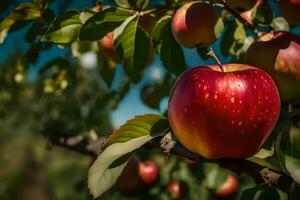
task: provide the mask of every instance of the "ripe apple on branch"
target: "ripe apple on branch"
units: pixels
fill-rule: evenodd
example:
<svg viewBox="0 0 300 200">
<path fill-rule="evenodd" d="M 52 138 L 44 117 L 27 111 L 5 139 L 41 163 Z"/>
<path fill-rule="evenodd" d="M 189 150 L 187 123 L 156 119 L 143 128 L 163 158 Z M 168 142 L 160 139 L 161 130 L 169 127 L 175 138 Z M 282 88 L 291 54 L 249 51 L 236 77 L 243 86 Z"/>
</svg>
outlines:
<svg viewBox="0 0 300 200">
<path fill-rule="evenodd" d="M 223 8 L 248 28 L 249 28 L 257 39 L 250 47 L 247 52 L 247 64 L 232 63 L 222 64 L 212 50 L 208 53 L 216 61 L 218 65 L 202 65 L 188 69 L 178 77 L 170 92 L 168 106 L 168 116 L 170 127 L 161 132 L 169 131 L 173 133 L 178 141 L 182 146 L 178 145 L 169 137 L 164 137 L 160 140 L 161 146 L 165 152 L 183 155 L 190 159 L 216 163 L 220 163 L 224 166 L 231 169 L 241 159 L 248 159 L 258 153 L 269 138 L 278 122 L 282 106 L 281 101 L 286 102 L 299 98 L 298 74 L 300 67 L 297 63 L 300 56 L 299 43 L 299 37 L 287 32 L 279 32 L 263 33 L 258 30 L 249 16 L 253 10 L 265 6 L 270 9 L 269 5 L 261 1 L 214 1 L 214 4 L 208 2 L 194 1 L 178 6 L 171 18 L 163 18 L 158 21 L 154 29 L 155 47 L 161 48 L 166 39 L 174 40 L 183 47 L 192 48 L 206 47 L 214 43 L 221 36 L 215 32 L 222 22 L 222 16 L 215 10 L 214 5 Z M 235 176 L 229 176 L 225 183 L 216 191 L 216 195 L 228 198 L 235 195 L 238 189 L 238 184 Z M 168 186 L 168 191 L 173 199 L 181 199 L 180 188 L 180 182 L 171 182 Z M 276 175 L 276 167 L 270 172 L 246 161 L 246 165 L 253 166 L 274 178 L 271 184 L 275 184 L 280 176 Z M 158 30 L 164 30 L 165 26 L 171 30 L 172 36 L 168 38 L 161 36 L 156 39 Z M 153 138 L 146 144 L 157 147 L 157 139 Z M 118 131 L 127 130 L 130 123 L 125 125 Z M 265 181 L 266 175 L 258 176 Z M 162 55 L 162 49 L 157 50 Z M 246 172 L 252 174 L 248 168 Z M 117 137 L 115 132 L 112 137 Z M 155 12 L 150 9 L 149 13 Z M 286 181 L 290 183 L 289 177 Z M 271 58 L 266 59 L 266 55 Z"/>
<path fill-rule="evenodd" d="M 55 99 L 55 105 L 45 106 L 47 111 L 34 116 L 46 115 L 39 126 L 52 143 L 92 156 L 94 160 L 88 172 L 88 188 L 94 198 L 110 199 L 112 194 L 117 200 L 125 196 L 140 199 L 199 199 L 203 200 L 224 199 L 300 199 L 300 124 L 300 39 L 299 35 L 300 13 L 299 0 L 281 0 L 277 1 L 255 0 L 169 0 L 165 1 L 133 0 L 98 1 L 94 9 L 66 10 L 56 16 L 49 5 L 56 1 L 34 1 L 30 3 L 21 3 L 0 24 L 0 43 L 11 33 L 28 26 L 25 38 L 30 48 L 26 54 L 22 53 L 12 68 L 14 77 L 6 76 L 6 71 L 0 74 L 0 81 L 5 91 L 12 90 L 10 94 L 0 91 L 1 113 L 5 105 L 19 103 L 11 99 L 19 93 L 18 87 L 28 71 L 36 62 L 40 52 L 58 44 L 65 57 L 51 60 L 37 71 L 38 82 L 47 85 L 58 82 L 65 83 L 53 88 L 49 94 L 40 99 Z M 152 112 L 157 113 L 140 115 L 130 119 L 112 133 L 105 133 L 101 116 L 103 112 L 116 118 L 129 98 L 129 113 Z M 94 67 L 84 68 L 83 55 L 88 55 Z M 157 80 L 146 74 L 154 68 L 162 75 Z M 147 107 L 139 111 L 140 101 L 131 96 L 137 92 Z M 69 103 L 61 104 L 60 98 L 72 99 L 77 96 L 82 98 Z M 81 86 L 92 80 L 92 86 L 81 88 L 75 91 L 76 81 Z M 89 77 L 80 82 L 81 70 L 81 65 Z M 29 91 L 40 98 L 41 86 Z M 42 101 L 27 101 L 26 109 L 29 103 L 38 107 Z M 100 134 L 79 135 L 84 132 L 91 132 L 95 128 Z M 13 88 L 3 84 L 10 81 Z M 53 120 L 59 122 L 49 127 Z M 202 59 L 195 59 L 197 52 Z M 71 121 L 70 128 L 65 121 Z M 70 116 L 65 118 L 66 111 Z M 220 59 L 213 52 L 212 47 Z"/>
</svg>

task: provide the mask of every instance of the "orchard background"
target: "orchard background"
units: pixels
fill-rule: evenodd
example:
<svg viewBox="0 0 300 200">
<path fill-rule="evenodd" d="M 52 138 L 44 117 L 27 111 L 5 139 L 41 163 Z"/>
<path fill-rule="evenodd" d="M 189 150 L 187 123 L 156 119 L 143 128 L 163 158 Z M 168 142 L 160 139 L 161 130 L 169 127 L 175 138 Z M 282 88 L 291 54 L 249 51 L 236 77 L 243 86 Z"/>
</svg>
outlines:
<svg viewBox="0 0 300 200">
<path fill-rule="evenodd" d="M 105 0 L 101 1 L 83 0 L 70 1 L 46 0 L 21 1 L 13 0 L 1 0 L 0 5 L 0 144 L 0 199 L 94 199 L 198 199 L 202 200 L 225 199 L 287 199 L 296 200 L 300 199 L 300 107 L 299 81 L 300 58 L 300 10 L 299 1 L 295 0 L 293 6 L 282 5 L 289 0 L 241 1 L 201 1 L 214 8 L 218 21 L 213 21 L 213 14 L 205 18 L 205 23 L 199 20 L 200 33 L 207 31 L 214 36 L 208 40 L 205 36 L 202 42 L 193 45 L 180 43 L 179 39 L 174 37 L 171 26 L 175 11 L 191 1 L 179 0 Z M 267 142 L 257 154 L 249 158 L 229 159 L 208 159 L 191 152 L 177 141 L 172 132 L 167 116 L 168 97 L 172 86 L 178 76 L 187 69 L 197 66 L 216 64 L 210 55 L 216 54 L 222 64 L 233 63 L 248 63 L 246 56 L 249 46 L 266 32 L 273 34 L 278 30 L 292 33 L 298 37 L 298 46 L 294 48 L 295 62 L 292 81 L 288 88 L 288 97 L 282 98 L 280 115 L 277 124 Z M 271 54 L 258 52 L 267 62 L 270 58 Z M 113 42 L 108 39 L 114 39 L 114 51 L 111 47 Z M 201 35 L 192 33 L 191 37 Z M 124 167 L 124 172 L 117 181 Z"/>
</svg>

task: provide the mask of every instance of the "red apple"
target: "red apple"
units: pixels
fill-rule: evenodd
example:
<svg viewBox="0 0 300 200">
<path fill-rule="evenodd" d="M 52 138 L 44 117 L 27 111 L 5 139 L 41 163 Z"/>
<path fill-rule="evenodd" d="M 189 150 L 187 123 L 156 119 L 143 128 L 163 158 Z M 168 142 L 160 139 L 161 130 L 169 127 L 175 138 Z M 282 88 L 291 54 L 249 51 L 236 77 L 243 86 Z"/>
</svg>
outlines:
<svg viewBox="0 0 300 200">
<path fill-rule="evenodd" d="M 139 166 L 140 162 L 138 158 L 139 157 L 134 157 L 130 159 L 125 167 L 122 172 L 116 183 L 117 188 L 121 190 L 125 195 L 132 195 L 138 192 L 141 182 L 140 183 L 139 170 Z"/>
<path fill-rule="evenodd" d="M 113 32 L 109 32 L 108 34 L 101 39 L 99 41 L 100 46 L 105 56 L 110 60 L 114 61 L 115 63 L 119 63 L 120 61 L 113 45 L 114 41 L 114 34 Z"/>
<path fill-rule="evenodd" d="M 289 24 L 294 25 L 300 25 L 300 0 L 280 0 L 279 2 L 279 6 L 281 14 L 287 21 Z"/>
<path fill-rule="evenodd" d="M 237 192 L 238 188 L 238 182 L 235 176 L 231 175 L 229 175 L 224 183 L 217 189 L 216 194 L 221 197 L 229 197 L 233 195 Z"/>
<path fill-rule="evenodd" d="M 256 5 L 257 0 L 226 0 L 226 4 L 231 8 L 239 12 L 245 12 L 243 11 L 249 10 L 254 7 L 255 3 Z"/>
<path fill-rule="evenodd" d="M 217 23 L 219 19 L 219 16 L 211 5 L 203 2 L 192 2 L 184 5 L 178 9 L 173 17 L 172 22 L 172 30 L 174 37 L 178 43 L 185 47 L 192 48 L 196 46 L 200 46 L 212 43 L 216 40 L 216 36 L 214 30 L 214 28 Z"/>
<path fill-rule="evenodd" d="M 288 32 L 280 31 L 263 35 L 259 40 L 251 45 L 248 50 L 246 56 L 247 63 L 263 69 L 267 71 L 274 79 L 276 83 L 283 101 L 290 101 L 295 99 L 300 98 L 300 37 Z"/>
<path fill-rule="evenodd" d="M 171 126 L 178 140 L 187 148 L 191 151 L 207 158 L 217 159 L 218 158 L 242 158 L 254 155 L 261 147 L 267 139 L 276 124 L 280 111 L 280 100 L 278 91 L 274 82 L 270 76 L 265 72 L 257 68 L 251 66 L 238 64 L 223 65 L 224 71 L 223 73 L 218 66 L 201 66 L 192 68 L 184 72 L 175 83 L 170 94 L 168 109 L 168 114 Z"/>
<path fill-rule="evenodd" d="M 154 184 L 158 181 L 159 177 L 159 170 L 157 166 L 154 162 L 150 161 L 148 161 L 140 163 L 139 168 L 139 174 L 140 178 L 144 184 L 150 186 Z"/>
<path fill-rule="evenodd" d="M 168 185 L 168 191 L 170 194 L 172 199 L 180 199 L 184 198 L 184 197 L 186 194 L 188 190 L 188 186 L 185 182 L 179 181 L 175 181 L 177 182 L 170 182 Z"/>
</svg>

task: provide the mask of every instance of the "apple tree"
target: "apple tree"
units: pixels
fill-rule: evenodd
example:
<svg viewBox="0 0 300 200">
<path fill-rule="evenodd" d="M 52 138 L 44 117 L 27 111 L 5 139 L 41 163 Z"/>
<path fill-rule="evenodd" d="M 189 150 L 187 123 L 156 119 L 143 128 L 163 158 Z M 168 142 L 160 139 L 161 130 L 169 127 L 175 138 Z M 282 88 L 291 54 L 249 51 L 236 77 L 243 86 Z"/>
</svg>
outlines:
<svg viewBox="0 0 300 200">
<path fill-rule="evenodd" d="M 3 115 L 10 110 L 35 116 L 33 124 L 39 128 L 31 130 L 44 135 L 50 143 L 90 156 L 93 162 L 87 172 L 87 185 L 92 198 L 109 199 L 122 199 L 130 197 L 137 199 L 287 199 L 296 200 L 300 198 L 300 0 L 152 0 L 116 0 L 90 1 L 90 7 L 75 9 L 67 6 L 55 7 L 57 0 L 35 0 L 28 2 L 18 2 L 6 0 L 0 3 L 0 11 L 4 16 L 0 24 L 0 47 L 5 48 L 7 36 L 23 30 L 28 50 L 24 52 L 15 50 L 16 59 L 11 60 L 11 67 L 1 67 L 0 111 Z M 126 123 L 113 131 L 108 115 L 116 109 L 130 91 L 141 83 L 140 97 L 144 104 L 154 112 L 130 118 Z M 163 77 L 145 82 L 146 70 L 156 61 L 164 70 Z M 40 68 L 34 67 L 50 48 L 58 48 L 62 55 L 50 60 Z M 188 65 L 195 55 L 201 59 L 197 65 Z M 162 102 L 168 98 L 168 107 L 163 109 Z"/>
</svg>

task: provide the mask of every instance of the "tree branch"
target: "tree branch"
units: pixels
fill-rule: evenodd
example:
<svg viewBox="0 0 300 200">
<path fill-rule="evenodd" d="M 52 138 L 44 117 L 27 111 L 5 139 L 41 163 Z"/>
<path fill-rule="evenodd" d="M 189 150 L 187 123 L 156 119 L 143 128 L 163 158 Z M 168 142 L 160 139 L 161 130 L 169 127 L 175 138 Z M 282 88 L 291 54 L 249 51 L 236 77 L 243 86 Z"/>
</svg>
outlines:
<svg viewBox="0 0 300 200">
<path fill-rule="evenodd" d="M 225 0 L 221 0 L 217 2 L 220 2 L 215 4 L 215 5 L 220 7 L 226 10 L 232 15 L 235 17 L 250 30 L 254 33 L 256 37 L 260 37 L 261 35 L 261 33 L 252 25 L 237 12 L 233 9 L 228 6 Z"/>
<path fill-rule="evenodd" d="M 78 135 L 73 135 L 61 133 L 44 133 L 47 138 L 51 144 L 52 144 L 72 150 L 76 152 L 80 153 L 94 157 L 97 157 L 100 152 L 102 143 L 103 143 L 104 139 L 105 138 L 98 138 L 93 135 L 90 135 L 85 137 Z"/>
<path fill-rule="evenodd" d="M 164 138 L 160 137 L 155 138 L 148 142 L 144 147 L 152 149 L 155 148 L 161 148 L 166 153 L 181 156 L 199 162 L 213 163 L 217 164 L 221 167 L 231 170 L 238 174 L 247 174 L 253 177 L 257 184 L 264 183 L 271 184 L 275 186 L 281 190 L 288 193 L 293 182 L 292 178 L 282 172 L 276 171 L 244 159 L 208 159 L 200 156 L 190 151 L 178 142 L 174 142 L 168 133 Z M 53 144 L 81 153 L 91 156 L 95 158 L 100 152 L 101 146 L 104 140 L 103 138 L 88 137 L 78 136 L 69 136 L 65 134 L 58 133 L 52 134 L 47 134 L 49 141 Z"/>
</svg>

